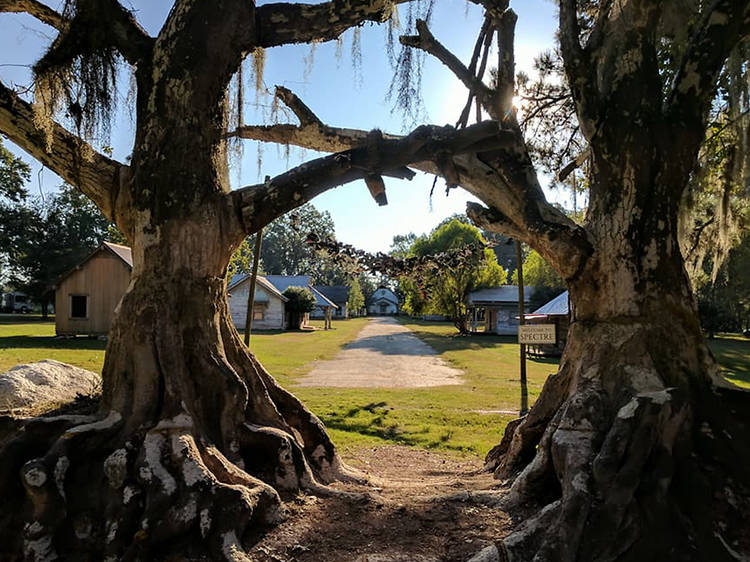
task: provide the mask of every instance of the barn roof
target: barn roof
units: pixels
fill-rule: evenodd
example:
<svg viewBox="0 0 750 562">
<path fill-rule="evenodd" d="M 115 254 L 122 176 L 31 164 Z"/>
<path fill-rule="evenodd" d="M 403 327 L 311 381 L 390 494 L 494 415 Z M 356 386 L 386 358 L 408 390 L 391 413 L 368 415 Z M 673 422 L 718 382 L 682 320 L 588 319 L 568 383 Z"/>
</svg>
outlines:
<svg viewBox="0 0 750 562">
<path fill-rule="evenodd" d="M 565 291 L 532 313 L 534 315 L 568 315 L 569 311 L 569 292 Z"/>
<path fill-rule="evenodd" d="M 267 275 L 266 278 L 278 291 L 282 293 L 292 286 L 302 287 L 310 290 L 315 298 L 316 302 L 316 306 L 324 307 L 340 308 L 334 303 L 317 290 L 310 284 L 311 276 L 303 275 L 290 276 L 284 275 Z"/>
<path fill-rule="evenodd" d="M 79 269 L 101 251 L 106 251 L 111 253 L 121 260 L 128 269 L 132 271 L 133 264 L 131 248 L 126 246 L 104 241 L 75 266 L 70 269 L 58 278 L 52 289 L 56 289 L 59 284 L 75 271 Z"/>
<path fill-rule="evenodd" d="M 122 260 L 126 265 L 132 269 L 133 265 L 132 254 L 131 248 L 127 246 L 122 245 L 104 241 L 99 248 L 104 247 L 109 250 Z"/>
<path fill-rule="evenodd" d="M 350 288 L 344 285 L 334 285 L 330 286 L 320 285 L 315 285 L 314 289 L 323 294 L 326 298 L 335 303 L 345 303 L 348 301 L 349 297 Z"/>
<path fill-rule="evenodd" d="M 482 289 L 469 293 L 467 300 L 468 305 L 488 305 L 509 304 L 518 303 L 518 286 L 512 285 L 504 285 L 504 286 Z M 534 291 L 534 286 L 526 286 L 524 292 L 524 302 L 528 302 Z"/>
<path fill-rule="evenodd" d="M 267 292 L 282 300 L 283 302 L 287 302 L 288 300 L 280 291 L 263 276 L 258 275 L 256 279 L 256 285 L 260 286 Z M 249 274 L 237 274 L 232 277 L 226 291 L 230 292 L 238 286 L 249 280 L 250 276 Z"/>
</svg>

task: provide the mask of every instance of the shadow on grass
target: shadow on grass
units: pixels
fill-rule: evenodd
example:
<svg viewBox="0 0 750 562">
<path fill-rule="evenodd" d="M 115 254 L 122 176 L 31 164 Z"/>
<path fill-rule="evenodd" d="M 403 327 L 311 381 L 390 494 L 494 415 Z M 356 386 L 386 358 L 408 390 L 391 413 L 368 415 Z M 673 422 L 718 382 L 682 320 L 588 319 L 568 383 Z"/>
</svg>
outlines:
<svg viewBox="0 0 750 562">
<path fill-rule="evenodd" d="M 485 335 L 477 336 L 456 334 L 448 335 L 437 334 L 430 332 L 418 330 L 414 330 L 414 334 L 420 339 L 434 349 L 440 354 L 451 351 L 475 350 L 478 351 L 495 348 L 499 345 L 518 345 L 516 336 Z M 559 362 L 559 358 L 551 357 L 529 357 L 529 359 L 537 363 L 553 365 L 557 366 Z"/>
<path fill-rule="evenodd" d="M 0 337 L 0 349 L 58 349 L 81 350 L 105 350 L 106 346 L 106 342 L 98 339 L 85 337 L 67 338 L 58 338 L 46 336 L 11 336 L 9 337 Z"/>
<path fill-rule="evenodd" d="M 40 323 L 48 323 L 53 324 L 55 320 L 54 315 L 49 315 L 47 319 L 43 319 L 40 314 L 12 314 L 2 313 L 0 316 L 0 324 L 11 324 L 39 322 Z"/>
<path fill-rule="evenodd" d="M 354 433 L 377 438 L 389 443 L 430 448 L 441 448 L 458 451 L 465 451 L 465 447 L 455 446 L 449 443 L 453 435 L 451 430 L 446 431 L 435 438 L 429 437 L 429 428 L 424 427 L 416 431 L 406 431 L 396 423 L 389 423 L 388 415 L 392 408 L 388 407 L 387 402 L 379 402 L 354 407 L 345 411 L 335 412 L 329 412 L 319 416 L 327 428 L 334 429 L 345 432 Z"/>
<path fill-rule="evenodd" d="M 738 339 L 718 338 L 717 339 L 709 340 L 708 344 L 722 368 L 722 372 L 726 378 L 733 382 L 745 385 L 750 385 L 750 341 L 743 341 Z"/>
</svg>

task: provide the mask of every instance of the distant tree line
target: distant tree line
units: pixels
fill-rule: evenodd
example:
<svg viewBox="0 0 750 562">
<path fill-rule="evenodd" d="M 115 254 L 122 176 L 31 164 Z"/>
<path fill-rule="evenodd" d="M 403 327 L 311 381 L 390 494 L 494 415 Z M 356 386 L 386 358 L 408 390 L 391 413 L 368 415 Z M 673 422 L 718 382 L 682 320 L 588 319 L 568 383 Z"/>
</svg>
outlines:
<svg viewBox="0 0 750 562">
<path fill-rule="evenodd" d="M 116 239 L 121 236 L 117 230 L 88 198 L 68 184 L 63 184 L 57 192 L 50 194 L 31 195 L 27 188 L 30 177 L 30 167 L 0 143 L 0 288 L 24 292 L 42 306 L 42 311 L 45 316 L 53 293 L 54 286 L 61 276 L 77 264 L 105 239 Z"/>
</svg>

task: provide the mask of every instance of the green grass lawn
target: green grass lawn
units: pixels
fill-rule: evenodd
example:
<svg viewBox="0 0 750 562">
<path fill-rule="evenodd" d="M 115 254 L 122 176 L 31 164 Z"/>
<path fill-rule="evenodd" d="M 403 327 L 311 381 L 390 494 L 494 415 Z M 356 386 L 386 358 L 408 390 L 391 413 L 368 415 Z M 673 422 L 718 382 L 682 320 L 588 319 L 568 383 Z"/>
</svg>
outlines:
<svg viewBox="0 0 750 562">
<path fill-rule="evenodd" d="M 500 441 L 504 427 L 516 415 L 499 411 L 517 412 L 520 402 L 518 367 L 518 347 L 510 337 L 488 336 L 457 336 L 452 325 L 403 319 L 403 323 L 415 331 L 418 337 L 433 347 L 443 359 L 464 371 L 465 384 L 439 387 L 396 389 L 291 388 L 320 416 L 337 441 L 345 445 L 372 445 L 389 442 L 481 455 Z M 528 360 L 527 365 L 530 402 L 537 397 L 547 376 L 556 370 L 556 360 Z"/>
<path fill-rule="evenodd" d="M 750 339 L 744 337 L 736 334 L 722 334 L 708 341 L 710 347 L 715 357 L 722 369 L 724 376 L 730 381 L 739 386 L 746 388 L 750 388 Z"/>
<path fill-rule="evenodd" d="M 514 415 L 503 411 L 516 412 L 519 406 L 518 348 L 512 337 L 490 336 L 458 336 L 451 325 L 402 319 L 403 323 L 415 331 L 417 336 L 434 348 L 443 359 L 464 371 L 465 384 L 421 389 L 360 389 L 297 387 L 294 380 L 308 372 L 313 360 L 332 358 L 344 344 L 352 340 L 368 320 L 363 318 L 334 322 L 334 330 L 307 332 L 257 332 L 252 335 L 251 347 L 268 370 L 285 386 L 289 388 L 320 416 L 339 446 L 344 450 L 387 443 L 397 443 L 481 456 L 501 438 L 503 428 Z M 25 316 L 0 316 L 0 373 L 17 364 L 51 358 L 99 372 L 103 363 L 105 342 L 88 338 L 54 339 L 54 324 Z M 709 342 L 728 379 L 750 389 L 750 339 L 724 336 Z M 555 359 L 529 359 L 527 363 L 530 402 L 536 399 L 547 376 L 558 368 Z"/>
</svg>

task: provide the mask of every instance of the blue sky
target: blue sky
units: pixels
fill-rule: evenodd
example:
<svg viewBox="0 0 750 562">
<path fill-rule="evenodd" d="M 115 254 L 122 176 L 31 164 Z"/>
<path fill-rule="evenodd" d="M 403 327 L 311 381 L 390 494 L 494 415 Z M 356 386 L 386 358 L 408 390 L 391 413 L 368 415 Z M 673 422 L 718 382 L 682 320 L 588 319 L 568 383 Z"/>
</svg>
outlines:
<svg viewBox="0 0 750 562">
<path fill-rule="evenodd" d="M 385 51 L 386 26 L 365 25 L 359 31 L 361 63 L 355 70 L 351 62 L 353 31 L 344 36 L 338 60 L 336 42 L 316 44 L 310 65 L 311 47 L 306 45 L 275 48 L 268 50 L 263 82 L 271 92 L 278 83 L 292 89 L 325 122 L 332 125 L 366 129 L 378 128 L 393 133 L 405 132 L 412 126 L 386 99 L 392 77 L 392 70 Z M 458 188 L 446 196 L 443 182 L 439 181 L 431 201 L 429 195 L 434 177 L 420 174 L 411 182 L 387 180 L 389 206 L 377 207 L 362 183 L 353 183 L 328 192 L 312 201 L 318 208 L 330 212 L 336 225 L 337 236 L 343 241 L 370 251 L 387 250 L 393 236 L 411 231 L 421 233 L 429 231 L 445 217 L 464 210 L 470 196 Z M 28 85 L 31 81 L 29 68 L 54 36 L 54 31 L 26 15 L 0 14 L 0 79 L 7 85 Z M 516 31 L 516 69 L 529 71 L 535 55 L 553 46 L 556 26 L 556 7 L 550 0 L 517 0 L 511 4 L 519 16 Z M 463 60 L 468 62 L 481 21 L 481 10 L 463 0 L 437 0 L 431 25 L 434 35 Z M 441 64 L 428 58 L 423 70 L 423 96 L 428 122 L 438 124 L 454 124 L 466 100 L 466 90 Z M 232 169 L 232 187 L 255 183 L 265 175 L 275 175 L 317 154 L 293 148 L 288 155 L 271 144 L 263 147 L 259 176 L 257 142 L 243 141 L 243 159 Z M 135 10 L 139 20 L 149 33 L 156 34 L 173 3 L 167 0 L 125 0 L 123 4 Z M 124 160 L 131 151 L 134 132 L 130 114 L 124 108 L 118 113 L 110 141 L 116 158 Z M 61 181 L 53 172 L 44 170 L 22 151 L 5 140 L 6 145 L 34 166 L 32 191 L 48 193 L 55 190 Z M 248 124 L 262 123 L 270 111 L 271 97 L 257 97 L 251 85 L 246 90 L 245 120 Z M 123 72 L 121 99 L 127 95 L 127 78 Z M 548 198 L 562 200 L 562 194 L 549 191 Z M 48 0 L 49 5 L 59 9 L 60 1 Z M 401 6 L 402 22 L 406 21 L 406 8 Z"/>
</svg>

